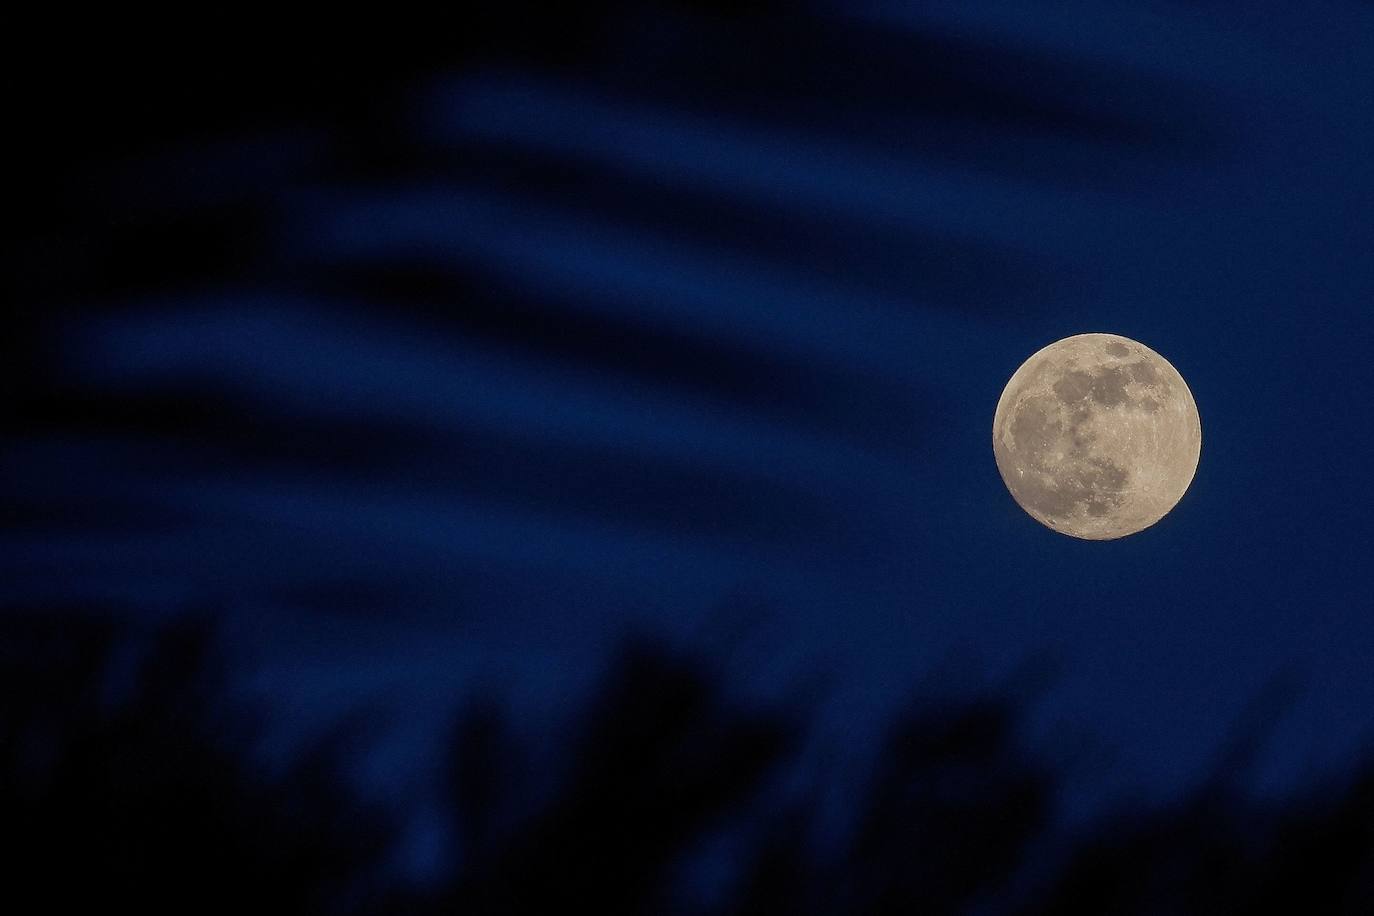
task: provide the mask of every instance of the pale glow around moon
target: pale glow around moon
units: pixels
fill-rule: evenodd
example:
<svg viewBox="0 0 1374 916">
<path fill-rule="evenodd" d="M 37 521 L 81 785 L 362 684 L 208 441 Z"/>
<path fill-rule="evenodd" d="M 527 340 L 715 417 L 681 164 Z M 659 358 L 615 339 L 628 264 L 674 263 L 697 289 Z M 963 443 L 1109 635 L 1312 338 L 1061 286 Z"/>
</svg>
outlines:
<svg viewBox="0 0 1374 916">
<path fill-rule="evenodd" d="M 1117 335 L 1093 333 L 1061 339 L 1034 354 L 1013 374 L 998 402 L 993 425 L 994 454 L 999 471 L 1013 498 L 1033 518 L 1056 531 L 1082 539 L 1107 540 L 1133 534 L 1156 523 L 1179 502 L 1193 479 L 1200 456 L 1201 434 L 1199 414 L 1191 392 L 1178 371 L 1162 356 L 1141 343 Z"/>
</svg>

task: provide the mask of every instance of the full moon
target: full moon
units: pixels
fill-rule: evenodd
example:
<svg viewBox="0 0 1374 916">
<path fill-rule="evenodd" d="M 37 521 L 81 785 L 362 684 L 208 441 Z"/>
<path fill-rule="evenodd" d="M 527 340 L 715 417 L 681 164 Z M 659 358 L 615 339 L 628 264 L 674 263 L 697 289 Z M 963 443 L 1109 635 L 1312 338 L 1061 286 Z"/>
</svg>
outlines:
<svg viewBox="0 0 1374 916">
<path fill-rule="evenodd" d="M 998 469 L 1013 498 L 1030 516 L 1059 533 L 1090 540 L 1107 540 L 1134 534 L 1156 523 L 1178 503 L 1193 479 L 1200 457 L 1201 431 L 1198 409 L 1185 380 L 1167 360 L 1140 342 L 1112 334 L 1092 333 L 1064 338 L 1036 352 L 1012 375 L 997 404 L 993 427 L 993 450 Z"/>
</svg>

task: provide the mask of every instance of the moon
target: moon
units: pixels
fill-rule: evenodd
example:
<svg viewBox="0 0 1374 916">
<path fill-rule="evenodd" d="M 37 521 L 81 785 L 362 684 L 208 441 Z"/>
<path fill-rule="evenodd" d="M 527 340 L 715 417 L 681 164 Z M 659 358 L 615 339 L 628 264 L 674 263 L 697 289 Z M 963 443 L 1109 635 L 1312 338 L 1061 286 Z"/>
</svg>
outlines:
<svg viewBox="0 0 1374 916">
<path fill-rule="evenodd" d="M 1042 348 L 1023 363 L 1010 378 L 998 402 L 993 423 L 993 449 L 997 467 L 1013 498 L 1034 519 L 1062 534 L 1089 540 L 1108 540 L 1134 534 L 1158 522 L 1179 502 L 1193 479 L 1200 458 L 1201 428 L 1196 402 L 1182 376 L 1165 358 L 1138 341 L 1112 334 L 1092 333 L 1068 337 Z"/>
</svg>

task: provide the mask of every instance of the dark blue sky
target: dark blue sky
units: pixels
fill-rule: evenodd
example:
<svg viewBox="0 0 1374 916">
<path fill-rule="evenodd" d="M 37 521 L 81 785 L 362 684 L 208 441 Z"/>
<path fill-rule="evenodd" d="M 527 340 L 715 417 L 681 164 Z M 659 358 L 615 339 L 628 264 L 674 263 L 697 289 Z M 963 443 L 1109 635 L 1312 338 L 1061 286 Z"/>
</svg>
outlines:
<svg viewBox="0 0 1374 916">
<path fill-rule="evenodd" d="M 596 677 L 608 649 L 635 631 L 719 644 L 730 677 L 763 695 L 826 678 L 824 732 L 861 745 L 883 714 L 931 678 L 997 684 L 1045 656 L 1062 665 L 1039 705 L 1032 744 L 1068 760 L 1094 735 L 1113 784 L 1167 792 L 1200 777 L 1276 677 L 1302 686 L 1274 728 L 1255 784 L 1263 791 L 1317 778 L 1374 741 L 1374 625 L 1368 485 L 1374 277 L 1374 10 L 1367 3 L 1257 4 L 1242 11 L 1178 3 L 920 5 L 842 3 L 735 21 L 659 9 L 616 10 L 533 49 L 501 38 L 367 95 L 203 122 L 62 174 L 61 209 L 20 248 L 41 339 L 0 464 L 10 515 L 0 559 L 5 602 L 97 603 L 159 615 L 210 604 L 221 612 L 290 735 L 364 702 L 392 704 L 397 742 L 376 764 L 384 778 L 418 755 L 457 692 L 476 682 L 509 691 L 536 732 Z M 989 431 L 998 393 L 1018 364 L 1049 341 L 1092 330 L 1126 334 L 1165 355 L 1189 382 L 1203 419 L 1202 459 L 1190 492 L 1161 524 L 1120 542 L 1086 543 L 1049 533 L 1013 505 L 993 465 Z"/>
</svg>

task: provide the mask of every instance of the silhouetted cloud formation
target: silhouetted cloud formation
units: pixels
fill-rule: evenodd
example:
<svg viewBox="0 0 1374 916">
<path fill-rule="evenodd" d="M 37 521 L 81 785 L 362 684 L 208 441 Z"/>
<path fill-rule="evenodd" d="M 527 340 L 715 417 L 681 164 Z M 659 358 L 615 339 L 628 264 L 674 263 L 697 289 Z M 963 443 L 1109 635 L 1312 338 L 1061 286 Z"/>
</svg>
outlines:
<svg viewBox="0 0 1374 916">
<path fill-rule="evenodd" d="M 1065 846 L 1049 829 L 1061 778 L 1017 744 L 1015 697 L 923 705 L 893 725 L 858 801 L 854 827 L 840 844 L 815 844 L 813 792 L 773 793 L 796 756 L 807 708 L 754 709 L 732 700 L 698 659 L 643 644 L 627 647 L 581 717 L 575 738 L 522 748 L 498 704 L 471 703 L 452 733 L 444 797 L 456 840 L 447 877 L 431 887 L 408 887 L 388 874 L 398 826 L 350 790 L 345 773 L 359 743 L 343 728 L 274 776 L 252 761 L 256 716 L 227 702 L 212 630 L 202 620 L 137 631 L 104 618 L 48 614 L 7 614 L 0 630 L 0 815 L 9 900 L 43 900 L 53 912 L 130 905 L 143 912 L 549 913 L 574 905 L 599 913 L 822 914 L 934 913 L 1099 914 L 1368 913 L 1374 897 L 1374 759 L 1320 793 L 1271 804 L 1247 799 L 1224 772 L 1181 803 L 1104 819 Z M 683 866 L 722 832 L 735 836 L 720 888 L 706 899 L 683 879 Z"/>
<path fill-rule="evenodd" d="M 348 745 L 345 734 L 316 747 L 278 777 L 266 778 L 250 753 L 257 735 L 255 718 L 234 710 L 221 693 L 221 664 L 208 626 L 200 620 L 141 635 L 105 619 L 33 614 L 3 617 L 0 632 L 0 829 L 3 833 L 3 908 L 38 906 L 46 912 L 84 912 L 129 906 L 133 911 L 170 913 L 323 912 L 363 890 L 392 838 L 383 818 L 347 793 L 339 776 Z"/>
</svg>

